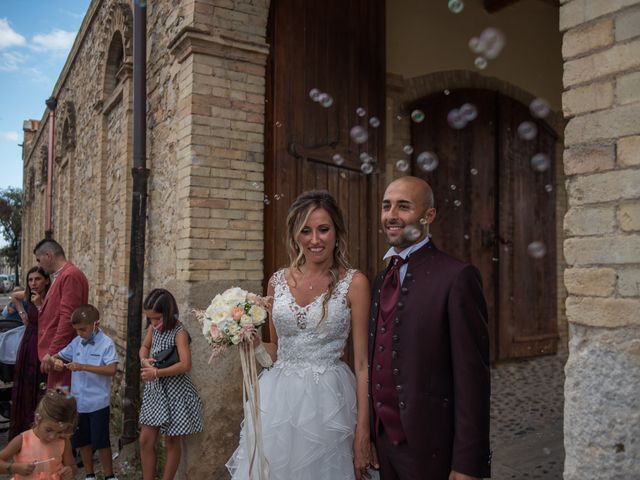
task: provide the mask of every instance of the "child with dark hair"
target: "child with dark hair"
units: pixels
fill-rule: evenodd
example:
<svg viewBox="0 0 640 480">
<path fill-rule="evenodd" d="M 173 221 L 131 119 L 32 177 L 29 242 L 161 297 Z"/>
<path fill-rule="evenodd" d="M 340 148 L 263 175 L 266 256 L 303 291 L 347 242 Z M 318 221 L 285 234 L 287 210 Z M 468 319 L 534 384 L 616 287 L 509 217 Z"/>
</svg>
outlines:
<svg viewBox="0 0 640 480">
<path fill-rule="evenodd" d="M 75 427 L 77 418 L 77 411 L 76 400 L 65 387 L 47 391 L 35 410 L 35 419 L 33 428 L 15 436 L 0 453 L 0 470 L 3 466 L 6 472 L 14 475 L 13 479 L 36 479 L 45 478 L 53 480 L 69 480 L 73 478 L 75 465 L 69 438 Z"/>
<path fill-rule="evenodd" d="M 79 450 L 84 466 L 86 478 L 95 480 L 93 461 L 93 451 L 97 451 L 105 476 L 105 480 L 116 480 L 113 470 L 109 428 L 110 416 L 110 397 L 112 378 L 116 374 L 118 359 L 114 343 L 99 327 L 100 317 L 98 310 L 94 306 L 88 304 L 77 307 L 71 316 L 71 323 L 78 336 L 54 357 L 54 369 L 60 371 L 66 368 L 72 372 L 71 393 L 77 397 L 79 417 L 78 428 L 72 437 L 72 446 Z"/>
<path fill-rule="evenodd" d="M 140 442 L 143 480 L 155 480 L 156 453 L 155 444 L 159 432 L 165 436 L 166 454 L 165 470 L 161 480 L 170 480 L 174 478 L 179 464 L 181 453 L 180 443 L 182 436 L 203 431 L 202 405 L 196 389 L 187 373 L 191 368 L 191 354 L 189 344 L 189 336 L 179 319 L 178 307 L 172 294 L 165 289 L 153 289 L 145 299 L 143 305 L 144 313 L 147 318 L 147 332 L 140 348 L 141 377 L 145 384 L 139 421 L 141 425 Z"/>
</svg>

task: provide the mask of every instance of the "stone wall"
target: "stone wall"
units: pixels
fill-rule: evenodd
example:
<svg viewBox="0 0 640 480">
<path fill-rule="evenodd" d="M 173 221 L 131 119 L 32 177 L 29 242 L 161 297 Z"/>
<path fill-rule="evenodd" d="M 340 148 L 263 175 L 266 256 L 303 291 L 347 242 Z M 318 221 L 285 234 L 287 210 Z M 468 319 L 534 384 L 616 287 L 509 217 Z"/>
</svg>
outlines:
<svg viewBox="0 0 640 480">
<path fill-rule="evenodd" d="M 637 460 L 640 454 L 640 335 L 640 2 L 632 0 L 597 2 L 586 0 L 564 0 L 560 10 L 560 28 L 564 32 L 563 55 L 565 61 L 563 107 L 568 122 L 565 133 L 565 165 L 569 209 L 564 220 L 565 236 L 564 251 L 568 266 L 565 275 L 565 284 L 569 294 L 566 304 L 570 329 L 569 358 L 566 368 L 565 403 L 565 480 L 582 479 L 637 478 L 640 472 Z"/>
</svg>

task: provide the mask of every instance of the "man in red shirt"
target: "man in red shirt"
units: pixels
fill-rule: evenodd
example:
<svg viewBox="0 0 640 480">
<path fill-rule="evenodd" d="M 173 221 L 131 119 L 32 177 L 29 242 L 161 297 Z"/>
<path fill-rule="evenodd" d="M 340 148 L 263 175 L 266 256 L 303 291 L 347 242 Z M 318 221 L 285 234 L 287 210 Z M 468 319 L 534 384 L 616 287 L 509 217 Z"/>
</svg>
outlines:
<svg viewBox="0 0 640 480">
<path fill-rule="evenodd" d="M 88 282 L 83 272 L 67 260 L 63 249 L 60 244 L 51 239 L 44 239 L 37 244 L 33 251 L 39 264 L 50 276 L 51 284 L 39 313 L 38 322 L 38 354 L 43 372 L 48 373 L 47 387 L 52 388 L 58 385 L 70 385 L 71 373 L 67 368 L 60 372 L 54 371 L 52 357 L 65 347 L 76 335 L 70 320 L 71 315 L 75 309 L 81 305 L 88 303 Z"/>
</svg>

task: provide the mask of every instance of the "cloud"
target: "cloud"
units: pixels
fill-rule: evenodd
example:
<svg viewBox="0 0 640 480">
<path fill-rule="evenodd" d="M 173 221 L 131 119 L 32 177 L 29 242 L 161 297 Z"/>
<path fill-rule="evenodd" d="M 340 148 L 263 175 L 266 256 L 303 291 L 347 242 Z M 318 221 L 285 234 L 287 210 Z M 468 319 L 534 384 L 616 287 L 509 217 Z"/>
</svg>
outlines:
<svg viewBox="0 0 640 480">
<path fill-rule="evenodd" d="M 0 132 L 0 138 L 4 140 L 13 141 L 20 141 L 21 137 L 20 133 L 12 131 L 7 131 L 5 132 Z"/>
<path fill-rule="evenodd" d="M 0 49 L 16 46 L 24 45 L 26 41 L 24 37 L 12 29 L 7 19 L 5 18 L 0 18 Z"/>
<path fill-rule="evenodd" d="M 11 72 L 16 71 L 26 62 L 27 56 L 17 52 L 7 51 L 9 52 L 0 52 L 0 71 L 4 71 Z"/>
<path fill-rule="evenodd" d="M 38 34 L 32 37 L 32 48 L 37 51 L 43 52 L 44 51 L 55 51 L 68 52 L 73 44 L 74 40 L 76 36 L 76 32 L 71 32 L 57 29 L 47 34 Z"/>
</svg>

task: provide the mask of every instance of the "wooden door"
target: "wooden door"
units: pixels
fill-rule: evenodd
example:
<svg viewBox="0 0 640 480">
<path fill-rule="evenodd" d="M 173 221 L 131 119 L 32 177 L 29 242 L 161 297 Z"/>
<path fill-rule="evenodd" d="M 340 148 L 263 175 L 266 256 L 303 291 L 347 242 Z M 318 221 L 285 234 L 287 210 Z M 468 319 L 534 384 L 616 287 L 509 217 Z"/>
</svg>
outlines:
<svg viewBox="0 0 640 480">
<path fill-rule="evenodd" d="M 431 230 L 436 245 L 447 253 L 476 265 L 481 271 L 488 308 L 492 360 L 529 356 L 544 353 L 554 353 L 557 337 L 555 301 L 555 193 L 545 191 L 545 185 L 553 185 L 553 167 L 541 173 L 531 168 L 530 159 L 533 154 L 543 152 L 553 158 L 555 138 L 543 122 L 537 121 L 539 132 L 535 140 L 523 141 L 517 134 L 517 125 L 524 120 L 532 121 L 526 107 L 496 92 L 466 89 L 433 95 L 417 102 L 410 107 L 424 110 L 426 117 L 423 123 L 412 123 L 412 140 L 414 148 L 412 172 L 430 183 L 434 191 L 437 215 Z M 453 128 L 447 120 L 448 113 L 466 103 L 476 106 L 478 116 L 461 128 Z M 438 168 L 427 173 L 418 167 L 417 158 L 422 151 L 433 151 L 439 159 Z M 531 258 L 527 248 L 535 240 L 546 244 L 547 252 L 543 258 Z"/>
<path fill-rule="evenodd" d="M 384 48 L 384 2 L 380 0 L 272 0 L 269 28 L 271 53 L 268 65 L 265 192 L 268 203 L 265 207 L 265 283 L 273 272 L 289 263 L 285 246 L 287 206 L 304 190 L 325 189 L 335 196 L 345 216 L 351 264 L 372 278 L 378 269 L 381 246 L 378 223 L 379 209 L 378 173 L 365 174 L 360 171 L 360 154 L 365 152 L 376 158 L 378 166 L 383 164 L 385 77 Z M 332 96 L 334 104 L 326 108 L 311 99 L 308 92 L 315 88 Z M 356 125 L 368 127 L 368 141 L 357 145 L 350 137 L 350 129 Z M 378 128 L 369 127 L 368 120 L 372 115 L 378 117 L 382 123 Z M 355 113 L 359 106 L 367 111 L 367 117 L 360 117 Z M 332 159 L 337 153 L 344 158 L 344 163 L 338 164 Z"/>
</svg>

